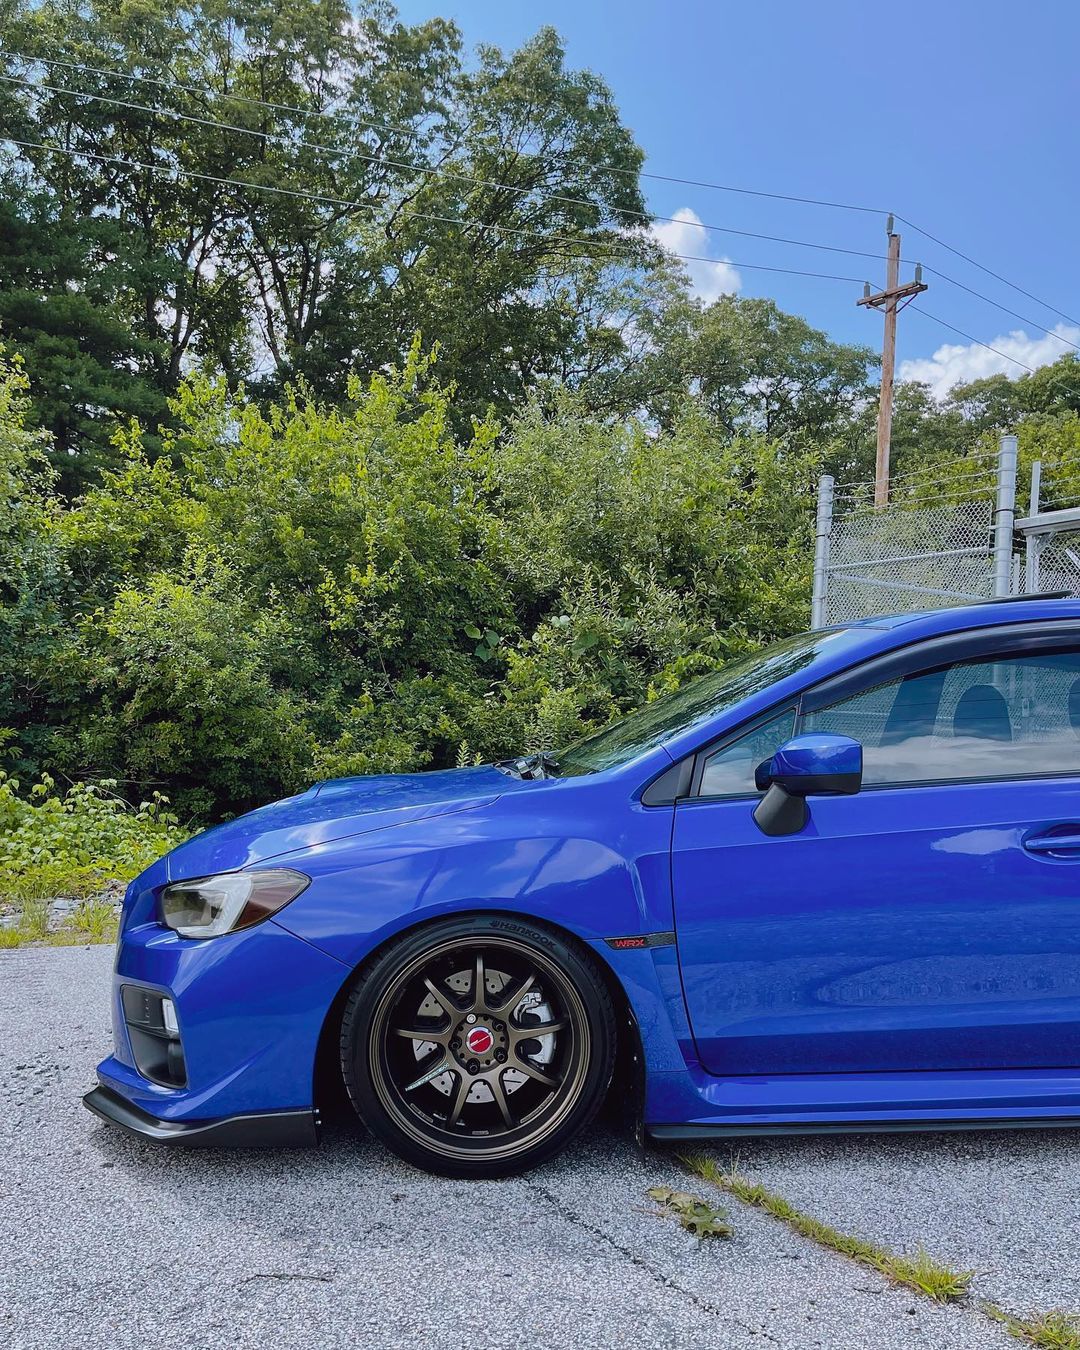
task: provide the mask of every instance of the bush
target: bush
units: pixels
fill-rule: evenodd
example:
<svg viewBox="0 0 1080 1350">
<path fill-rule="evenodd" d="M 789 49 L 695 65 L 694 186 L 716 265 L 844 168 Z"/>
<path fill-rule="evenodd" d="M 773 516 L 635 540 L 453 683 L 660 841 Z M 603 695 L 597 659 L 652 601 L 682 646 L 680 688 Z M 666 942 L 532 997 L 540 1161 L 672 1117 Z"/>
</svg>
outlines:
<svg viewBox="0 0 1080 1350">
<path fill-rule="evenodd" d="M 84 900 L 97 895 L 108 881 L 127 881 L 187 836 L 161 795 L 134 808 L 110 791 L 116 785 L 106 779 L 97 785 L 77 784 L 60 794 L 48 774 L 32 786 L 27 796 L 20 795 L 18 781 L 0 770 L 0 899 L 15 902 L 35 923 L 40 903 L 60 895 Z"/>
<path fill-rule="evenodd" d="M 450 392 L 435 383 L 432 358 L 415 346 L 405 367 L 350 386 L 350 406 L 327 409 L 297 394 L 264 409 L 216 382 L 196 377 L 182 388 L 156 461 L 144 454 L 142 429 L 133 423 L 115 438 L 123 467 L 71 505 L 54 495 L 30 462 L 39 449 L 22 428 L 17 388 L 0 405 L 0 445 L 7 444 L 16 509 L 0 542 L 17 561 L 0 596 L 0 723 L 16 730 L 14 770 L 26 780 L 46 772 L 83 782 L 115 777 L 147 801 L 166 791 L 185 817 L 213 818 L 303 787 L 317 777 L 438 767 L 551 747 L 759 643 L 803 626 L 809 601 L 814 455 L 759 436 L 721 438 L 707 419 L 689 413 L 662 435 L 637 422 L 598 422 L 569 394 L 529 407 L 507 428 L 477 423 L 466 441 L 451 432 Z"/>
</svg>

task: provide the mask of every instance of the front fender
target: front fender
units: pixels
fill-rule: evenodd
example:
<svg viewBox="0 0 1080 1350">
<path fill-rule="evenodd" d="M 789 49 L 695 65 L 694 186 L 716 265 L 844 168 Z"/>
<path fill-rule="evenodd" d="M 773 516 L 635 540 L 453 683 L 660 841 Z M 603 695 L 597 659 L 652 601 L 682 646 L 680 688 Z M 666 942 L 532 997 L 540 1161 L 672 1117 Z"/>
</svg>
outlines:
<svg viewBox="0 0 1080 1350">
<path fill-rule="evenodd" d="M 408 824 L 357 840 L 339 841 L 275 860 L 278 864 L 295 866 L 312 877 L 312 886 L 275 917 L 280 925 L 353 969 L 389 938 L 432 920 L 466 911 L 515 914 L 552 923 L 590 946 L 620 986 L 640 1029 L 650 1083 L 662 1081 L 653 1075 L 685 1074 L 688 1055 L 693 1055 L 674 945 L 639 950 L 611 948 L 606 939 L 673 930 L 670 878 L 671 807 L 650 808 L 625 799 L 614 810 L 609 793 L 578 791 L 573 814 L 521 796 L 453 815 Z"/>
<path fill-rule="evenodd" d="M 397 932 L 434 918 L 467 911 L 501 910 L 533 916 L 560 925 L 587 942 L 625 934 L 670 930 L 673 923 L 669 862 L 672 808 L 651 808 L 623 800 L 613 809 L 609 792 L 578 791 L 569 811 L 569 802 L 518 795 L 466 811 L 408 823 L 357 838 L 335 841 L 275 858 L 275 865 L 294 866 L 313 878 L 310 888 L 276 917 L 284 927 L 348 965 L 357 966 L 373 948 Z"/>
</svg>

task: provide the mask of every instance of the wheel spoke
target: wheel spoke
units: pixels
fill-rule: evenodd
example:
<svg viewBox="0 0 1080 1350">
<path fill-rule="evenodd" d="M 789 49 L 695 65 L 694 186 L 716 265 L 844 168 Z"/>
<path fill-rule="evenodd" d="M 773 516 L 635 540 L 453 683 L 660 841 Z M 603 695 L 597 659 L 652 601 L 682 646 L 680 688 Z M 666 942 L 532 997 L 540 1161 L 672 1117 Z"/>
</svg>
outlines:
<svg viewBox="0 0 1080 1350">
<path fill-rule="evenodd" d="M 508 1023 L 507 1029 L 510 1036 L 511 1045 L 515 1046 L 521 1042 L 566 1030 L 569 1025 L 568 1021 L 564 1019 L 559 1020 L 523 1026 L 516 1026 L 512 1023 Z"/>
<path fill-rule="evenodd" d="M 495 1070 L 487 1080 L 496 1104 L 500 1110 L 505 1126 L 509 1129 L 515 1128 L 517 1122 L 511 1111 L 505 1090 L 501 1081 L 502 1067 Z"/>
<path fill-rule="evenodd" d="M 551 1077 L 525 1058 L 519 1055 L 512 1062 L 510 1066 L 520 1071 L 551 1090 L 556 1090 L 560 1085 L 559 1080 Z"/>
<path fill-rule="evenodd" d="M 449 1126 L 455 1125 L 459 1120 L 468 1096 L 472 1080 L 461 1071 L 457 1070 L 457 1084 L 447 1122 Z"/>
<path fill-rule="evenodd" d="M 449 1040 L 452 1028 L 447 1028 L 440 1030 L 436 1030 L 429 1028 L 411 1028 L 399 1027 L 392 1028 L 390 1034 L 413 1041 L 424 1042 L 430 1042 L 444 1047 Z"/>
<path fill-rule="evenodd" d="M 478 952 L 476 956 L 473 989 L 473 1010 L 481 1011 L 486 1009 L 486 991 L 485 986 L 486 974 L 483 954 Z"/>
<path fill-rule="evenodd" d="M 493 1011 L 508 1014 L 515 1009 L 527 992 L 531 990 L 536 981 L 535 972 L 526 977 L 523 981 L 509 998 L 500 1003 Z"/>
<path fill-rule="evenodd" d="M 453 1023 L 460 1014 L 461 1009 L 447 989 L 440 989 L 431 979 L 425 976 L 423 980 L 424 985 L 430 994 L 444 1010 Z"/>
</svg>

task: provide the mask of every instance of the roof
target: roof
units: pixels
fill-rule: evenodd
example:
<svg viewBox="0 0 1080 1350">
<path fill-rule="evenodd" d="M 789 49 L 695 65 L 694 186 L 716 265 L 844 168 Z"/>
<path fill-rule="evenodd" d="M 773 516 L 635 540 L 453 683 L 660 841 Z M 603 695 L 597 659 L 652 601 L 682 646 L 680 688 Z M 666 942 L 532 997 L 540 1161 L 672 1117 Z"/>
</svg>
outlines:
<svg viewBox="0 0 1080 1350">
<path fill-rule="evenodd" d="M 1020 620 L 1036 620 L 1044 618 L 1080 618 L 1080 597 L 1066 596 L 1059 593 L 1047 593 L 1016 596 L 974 601 L 966 605 L 870 617 L 839 626 L 847 628 L 893 629 L 909 624 L 925 621 L 929 622 L 934 632 L 945 632 L 954 627 L 959 629 Z"/>
</svg>

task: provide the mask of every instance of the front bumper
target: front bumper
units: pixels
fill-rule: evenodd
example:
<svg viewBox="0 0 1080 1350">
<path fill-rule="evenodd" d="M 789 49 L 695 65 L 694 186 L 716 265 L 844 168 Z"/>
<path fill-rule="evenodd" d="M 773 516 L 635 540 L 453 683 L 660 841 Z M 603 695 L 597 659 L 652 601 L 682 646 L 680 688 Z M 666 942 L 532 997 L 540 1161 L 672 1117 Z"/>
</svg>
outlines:
<svg viewBox="0 0 1080 1350">
<path fill-rule="evenodd" d="M 268 920 L 252 928 L 205 941 L 183 939 L 154 920 L 139 922 L 126 921 L 118 948 L 112 1001 L 114 1028 L 113 1054 L 98 1066 L 98 1086 L 83 1100 L 95 1114 L 144 1138 L 166 1142 L 221 1144 L 314 1143 L 317 1123 L 314 1082 L 318 1050 L 327 1015 L 350 972 L 347 967 Z M 154 999 L 168 998 L 184 1071 L 172 1081 L 139 1052 L 138 1035 L 150 1025 L 134 1026 L 123 996 L 133 988 Z"/>
<path fill-rule="evenodd" d="M 314 1108 L 249 1114 L 205 1121 L 162 1120 L 139 1108 L 106 1086 L 100 1086 L 83 1096 L 83 1103 L 92 1113 L 138 1137 L 165 1144 L 210 1147 L 279 1147 L 310 1146 L 318 1143 L 318 1116 Z"/>
</svg>

